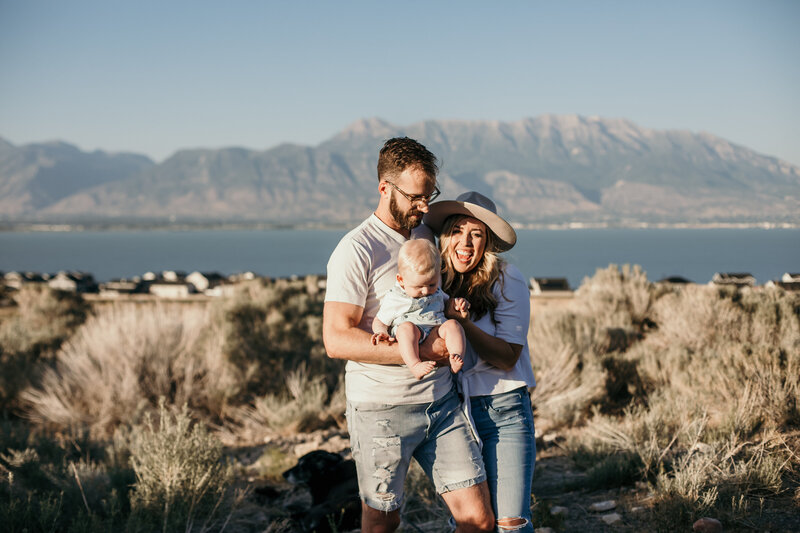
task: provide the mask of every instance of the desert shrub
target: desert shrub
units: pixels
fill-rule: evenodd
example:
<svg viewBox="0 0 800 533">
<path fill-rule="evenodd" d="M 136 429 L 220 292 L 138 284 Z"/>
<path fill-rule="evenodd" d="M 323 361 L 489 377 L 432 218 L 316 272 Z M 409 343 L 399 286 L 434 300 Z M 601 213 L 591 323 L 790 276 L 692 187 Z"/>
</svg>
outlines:
<svg viewBox="0 0 800 533">
<path fill-rule="evenodd" d="M 283 387 L 283 376 L 304 362 L 314 374 L 325 376 L 331 375 L 327 385 L 332 388 L 341 365 L 327 358 L 322 341 L 322 318 L 323 294 L 315 290 L 316 284 L 310 284 L 305 280 L 279 280 L 275 283 L 259 282 L 248 285 L 228 306 L 226 313 L 225 351 L 233 364 L 237 366 L 249 365 L 252 369 L 247 390 L 255 396 L 280 392 Z"/>
<path fill-rule="evenodd" d="M 587 470 L 586 479 L 580 482 L 580 488 L 602 489 L 632 485 L 636 481 L 641 480 L 643 467 L 640 457 L 634 454 L 622 452 L 604 456 L 590 465 Z"/>
<path fill-rule="evenodd" d="M 28 389 L 22 396 L 29 405 L 29 415 L 32 420 L 59 428 L 74 426 L 88 427 L 98 436 L 109 435 L 117 425 L 136 423 L 145 412 L 153 410 L 161 396 L 174 405 L 187 404 L 199 412 L 217 418 L 223 417 L 229 400 L 239 394 L 245 370 L 234 367 L 221 354 L 222 334 L 220 324 L 213 320 L 213 314 L 204 306 L 171 306 L 158 304 L 151 306 L 117 304 L 102 309 L 88 320 L 58 354 L 55 366 L 44 373 L 40 387 Z"/>
<path fill-rule="evenodd" d="M 10 307 L 16 305 L 13 296 L 15 290 L 9 287 L 0 279 L 0 308 L 6 307 Z"/>
<path fill-rule="evenodd" d="M 574 436 L 567 446 L 577 464 L 587 470 L 588 485 L 595 488 L 616 486 L 646 479 L 650 481 L 655 493 L 652 513 L 660 531 L 680 530 L 699 517 L 709 515 L 735 521 L 741 518 L 740 511 L 763 497 L 780 493 L 785 487 L 785 480 L 792 469 L 791 463 L 796 454 L 780 432 L 768 432 L 755 441 L 740 440 L 739 435 L 731 434 L 721 441 L 710 426 L 710 420 L 699 407 L 692 408 L 683 398 L 660 397 L 649 407 L 638 406 L 630 409 L 623 418 L 598 414 L 590 421 L 581 436 Z"/>
<path fill-rule="evenodd" d="M 707 287 L 688 286 L 683 290 L 661 299 L 654 305 L 660 328 L 628 354 L 639 361 L 639 371 L 654 387 L 670 389 L 707 407 L 715 422 L 721 419 L 738 420 L 742 428 L 749 426 L 752 431 L 763 425 L 779 426 L 800 424 L 800 319 L 798 313 L 800 298 L 791 294 L 768 291 L 747 291 L 732 298 L 729 288 L 722 291 Z"/>
<path fill-rule="evenodd" d="M 257 282 L 247 285 L 236 298 L 211 304 L 178 305 L 120 303 L 102 307 L 60 348 L 53 366 L 45 371 L 38 385 L 30 388 L 22 395 L 31 420 L 60 429 L 71 427 L 89 427 L 98 437 L 107 436 L 121 424 L 135 424 L 147 412 L 154 410 L 158 399 L 164 397 L 169 405 L 186 404 L 198 415 L 218 424 L 228 420 L 231 409 L 255 401 L 263 409 L 280 411 L 279 418 L 297 418 L 286 410 L 299 403 L 283 396 L 284 377 L 301 365 L 318 378 L 306 395 L 314 391 L 326 401 L 337 384 L 342 365 L 326 357 L 321 337 L 322 297 L 316 284 L 303 280 L 280 280 L 274 283 Z M 274 407 L 283 404 L 283 411 Z"/>
<path fill-rule="evenodd" d="M 644 401 L 651 387 L 648 376 L 640 375 L 638 359 L 626 354 L 652 332 L 658 330 L 656 311 L 658 302 L 673 290 L 650 283 L 639 266 L 625 265 L 621 268 L 611 264 L 607 269 L 599 269 L 592 278 L 586 278 L 576 293 L 574 303 L 570 307 L 551 310 L 535 318 L 529 335 L 537 386 L 531 394 L 539 415 L 547 423 L 555 426 L 579 423 L 587 417 L 592 406 L 599 405 L 607 412 L 622 409 L 633 401 Z"/>
<path fill-rule="evenodd" d="M 33 285 L 25 285 L 14 296 L 16 307 L 12 315 L 0 323 L 0 410 L 7 412 L 19 407 L 18 398 L 19 393 L 32 383 L 36 382 L 45 364 L 51 361 L 59 347 L 86 318 L 89 313 L 89 307 L 78 294 L 52 290 L 45 286 Z"/>
<path fill-rule="evenodd" d="M 0 444 L 0 522 L 4 532 L 79 532 L 112 531 L 144 532 L 159 531 L 223 531 L 234 519 L 234 510 L 243 496 L 230 488 L 230 468 L 222 462 L 222 446 L 201 423 L 193 424 L 186 408 L 172 415 L 162 400 L 155 423 L 149 416 L 147 422 L 132 428 L 121 426 L 109 440 L 101 441 L 91 439 L 87 433 L 36 434 L 19 425 L 2 428 L 9 439 Z M 6 444 L 28 446 L 24 448 L 7 448 Z"/>
<path fill-rule="evenodd" d="M 248 467 L 248 470 L 257 474 L 259 478 L 268 480 L 274 482 L 284 482 L 285 480 L 282 474 L 297 463 L 297 458 L 294 453 L 285 451 L 278 446 L 275 445 L 265 446 L 262 453 L 254 463 Z"/>
<path fill-rule="evenodd" d="M 587 416 L 590 406 L 602 397 L 605 374 L 596 360 L 584 361 L 582 356 L 568 346 L 564 346 L 558 352 L 542 352 L 534 348 L 534 371 L 538 384 L 531 394 L 533 404 L 540 419 L 536 424 L 539 428 L 543 418 L 547 426 L 572 425 Z"/>
<path fill-rule="evenodd" d="M 651 285 L 637 268 L 620 270 L 613 266 L 586 280 L 569 308 L 557 308 L 537 318 L 530 336 L 538 385 L 532 396 L 541 421 L 584 426 L 568 434 L 565 447 L 578 466 L 586 470 L 589 485 L 602 488 L 646 479 L 655 492 L 651 509 L 653 528 L 665 531 L 681 530 L 703 515 L 717 516 L 725 522 L 747 526 L 746 515 L 763 504 L 763 499 L 797 487 L 795 476 L 800 460 L 796 439 L 789 436 L 800 421 L 800 296 L 781 291 L 723 288 L 702 286 L 664 287 Z M 592 392 L 585 390 L 587 383 L 593 383 Z"/>
<path fill-rule="evenodd" d="M 131 433 L 130 452 L 136 480 L 131 496 L 131 514 L 127 529 L 131 531 L 224 531 L 233 514 L 235 502 L 230 487 L 230 469 L 222 463 L 222 444 L 210 434 L 203 423 L 193 424 L 186 407 L 173 416 L 161 401 L 158 424 L 154 424 L 151 417 Z"/>
<path fill-rule="evenodd" d="M 235 421 L 251 440 L 257 440 L 265 434 L 291 435 L 300 432 L 306 432 L 332 425 L 337 423 L 337 416 L 341 417 L 339 410 L 343 407 L 339 399 L 342 393 L 330 395 L 323 376 L 310 376 L 305 364 L 301 364 L 297 369 L 288 373 L 285 377 L 286 392 L 271 394 L 256 398 L 251 405 L 246 405 L 236 411 L 233 416 Z M 333 400 L 334 404 L 329 404 L 329 399 Z"/>
<path fill-rule="evenodd" d="M 4 531 L 14 532 L 89 531 L 116 531 L 124 529 L 129 507 L 127 497 L 134 473 L 127 464 L 127 457 L 122 464 L 114 459 L 124 455 L 125 446 L 113 453 L 114 444 L 105 445 L 88 440 L 85 435 L 45 435 L 32 433 L 17 422 L 13 428 L 4 428 L 4 436 L 9 436 L 0 449 L 0 520 Z"/>
<path fill-rule="evenodd" d="M 665 289 L 658 289 L 647 280 L 646 274 L 639 265 L 624 265 L 620 268 L 613 264 L 604 269 L 598 269 L 592 278 L 585 278 L 576 295 L 590 315 L 603 319 L 609 327 L 618 327 L 633 326 L 644 329 L 652 326 L 650 315 L 652 305 Z"/>
<path fill-rule="evenodd" d="M 769 436 L 757 443 L 740 442 L 734 438 L 728 441 L 682 453 L 676 460 L 673 471 L 660 472 L 655 482 L 656 494 L 652 512 L 660 531 L 675 531 L 702 516 L 714 515 L 726 522 L 747 525 L 748 509 L 763 505 L 763 498 L 778 494 L 783 488 L 783 478 L 788 460 L 788 449 L 775 449 L 775 436 Z M 778 436 L 777 440 L 784 446 L 783 438 Z"/>
</svg>

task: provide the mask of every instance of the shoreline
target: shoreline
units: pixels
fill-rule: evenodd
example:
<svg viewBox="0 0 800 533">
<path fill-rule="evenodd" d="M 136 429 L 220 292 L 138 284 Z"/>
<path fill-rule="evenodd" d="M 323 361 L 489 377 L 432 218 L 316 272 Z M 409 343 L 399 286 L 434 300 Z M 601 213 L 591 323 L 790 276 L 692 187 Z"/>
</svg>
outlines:
<svg viewBox="0 0 800 533">
<path fill-rule="evenodd" d="M 121 224 L 109 223 L 0 223 L 0 233 L 42 233 L 121 232 L 164 231 L 181 232 L 204 231 L 294 231 L 322 230 L 343 231 L 351 229 L 359 222 L 335 224 L 313 223 L 302 224 L 248 223 L 140 223 Z M 800 222 L 775 222 L 763 221 L 757 222 L 672 223 L 656 222 L 629 222 L 621 223 L 599 222 L 537 223 L 511 223 L 516 230 L 543 230 L 554 231 L 620 229 L 774 229 L 800 229 Z"/>
</svg>

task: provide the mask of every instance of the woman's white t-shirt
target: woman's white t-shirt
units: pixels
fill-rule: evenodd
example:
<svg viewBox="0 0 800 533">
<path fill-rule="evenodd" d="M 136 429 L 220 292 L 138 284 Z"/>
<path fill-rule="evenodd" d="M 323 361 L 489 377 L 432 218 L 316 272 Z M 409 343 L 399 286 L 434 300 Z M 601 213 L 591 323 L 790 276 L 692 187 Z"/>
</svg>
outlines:
<svg viewBox="0 0 800 533">
<path fill-rule="evenodd" d="M 474 324 L 488 334 L 514 344 L 523 346 L 520 356 L 515 366 L 509 371 L 502 370 L 483 361 L 468 342 L 462 379 L 467 381 L 469 396 L 484 396 L 508 392 L 523 386 L 533 388 L 536 384 L 531 364 L 527 338 L 530 321 L 530 292 L 526 282 L 519 270 L 514 265 L 506 264 L 501 269 L 501 278 L 494 284 L 492 291 L 498 303 L 494 314 L 495 324 L 488 312 L 478 320 L 474 320 Z"/>
</svg>

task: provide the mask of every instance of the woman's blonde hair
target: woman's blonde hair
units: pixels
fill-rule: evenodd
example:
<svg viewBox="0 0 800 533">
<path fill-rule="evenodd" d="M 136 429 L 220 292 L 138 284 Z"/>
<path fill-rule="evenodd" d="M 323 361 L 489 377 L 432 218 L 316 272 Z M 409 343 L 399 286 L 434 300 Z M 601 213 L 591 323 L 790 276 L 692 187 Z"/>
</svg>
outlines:
<svg viewBox="0 0 800 533">
<path fill-rule="evenodd" d="M 464 273 L 460 273 L 455 270 L 448 250 L 454 226 L 463 219 L 468 217 L 461 215 L 454 215 L 447 218 L 444 223 L 440 235 L 439 246 L 442 259 L 442 289 L 451 297 L 462 297 L 468 300 L 470 304 L 470 311 L 475 319 L 479 319 L 488 312 L 492 321 L 496 323 L 494 312 L 498 304 L 491 289 L 495 282 L 499 282 L 502 295 L 503 282 L 501 266 L 506 262 L 497 255 L 494 234 L 485 223 L 485 246 L 483 256 L 471 271 Z"/>
</svg>

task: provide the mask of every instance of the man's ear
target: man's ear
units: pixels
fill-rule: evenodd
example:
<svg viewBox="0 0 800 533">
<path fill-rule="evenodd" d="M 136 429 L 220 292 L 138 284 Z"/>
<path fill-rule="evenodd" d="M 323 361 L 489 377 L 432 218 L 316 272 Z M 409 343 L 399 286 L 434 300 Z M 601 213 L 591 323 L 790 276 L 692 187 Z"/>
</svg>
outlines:
<svg viewBox="0 0 800 533">
<path fill-rule="evenodd" d="M 396 275 L 396 280 L 402 287 L 403 281 L 403 279 L 400 273 L 398 272 Z"/>
<path fill-rule="evenodd" d="M 379 182 L 379 192 L 381 196 L 381 197 L 385 197 L 389 195 L 390 191 L 387 190 L 389 187 L 388 183 L 384 180 L 383 180 Z"/>
</svg>

